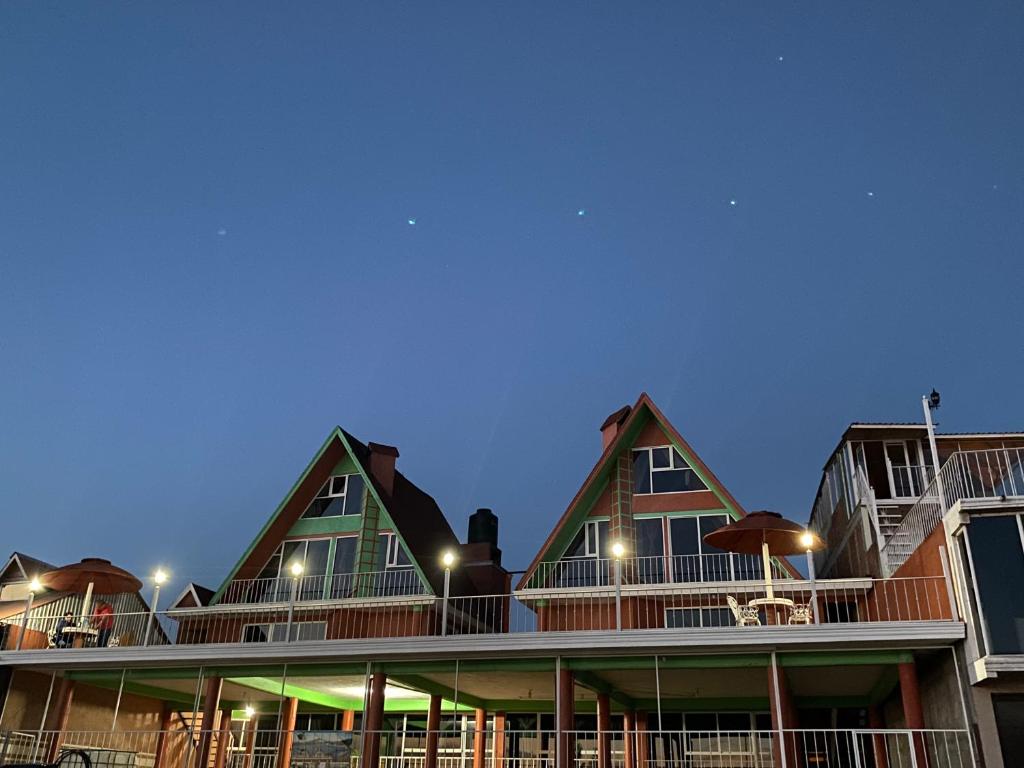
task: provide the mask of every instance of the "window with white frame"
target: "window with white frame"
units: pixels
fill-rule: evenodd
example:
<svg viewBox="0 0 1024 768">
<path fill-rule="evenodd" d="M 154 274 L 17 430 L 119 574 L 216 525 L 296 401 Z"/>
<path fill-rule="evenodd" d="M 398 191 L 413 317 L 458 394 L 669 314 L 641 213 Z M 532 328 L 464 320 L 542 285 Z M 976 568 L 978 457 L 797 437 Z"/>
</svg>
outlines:
<svg viewBox="0 0 1024 768">
<path fill-rule="evenodd" d="M 288 625 L 284 623 L 247 624 L 243 626 L 241 642 L 248 643 L 284 642 L 286 638 L 290 641 L 326 640 L 326 622 L 294 622 L 291 626 L 291 632 L 288 631 Z"/>
<path fill-rule="evenodd" d="M 364 483 L 360 474 L 348 474 L 331 476 L 324 484 L 302 516 L 306 519 L 337 516 L 358 515 L 362 513 Z"/>
<path fill-rule="evenodd" d="M 697 474 L 676 449 L 670 446 L 637 449 L 633 451 L 633 466 L 634 494 L 657 494 L 706 490 L 707 487 Z"/>
<path fill-rule="evenodd" d="M 253 595 L 257 602 L 264 601 L 282 601 L 290 599 L 293 576 L 291 572 L 292 565 L 297 563 L 302 566 L 302 573 L 298 580 L 296 598 L 302 600 L 323 599 L 328 565 L 330 546 L 330 538 L 321 539 L 293 540 L 283 542 L 272 555 L 261 573 L 256 585 L 260 595 Z"/>
</svg>

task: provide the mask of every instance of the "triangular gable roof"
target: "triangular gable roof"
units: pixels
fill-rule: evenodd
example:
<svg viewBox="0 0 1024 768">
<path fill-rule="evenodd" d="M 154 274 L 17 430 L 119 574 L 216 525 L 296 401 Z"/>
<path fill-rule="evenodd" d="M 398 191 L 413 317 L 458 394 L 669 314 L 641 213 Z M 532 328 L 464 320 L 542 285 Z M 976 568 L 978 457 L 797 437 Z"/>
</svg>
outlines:
<svg viewBox="0 0 1024 768">
<path fill-rule="evenodd" d="M 443 587 L 443 569 L 439 563 L 440 553 L 449 548 L 458 550 L 459 541 L 434 499 L 396 470 L 392 493 L 388 493 L 370 470 L 370 448 L 340 427 L 336 427 L 328 436 L 314 457 L 223 582 L 210 602 L 217 603 L 228 584 L 235 578 L 255 578 L 276 546 L 285 536 L 293 523 L 299 518 L 339 461 L 348 456 L 352 458 L 369 492 L 394 525 L 395 532 L 413 561 L 416 570 L 439 594 Z M 452 594 L 462 594 L 473 591 L 459 568 L 452 570 Z M 265 554 L 263 544 L 269 540 L 273 543 Z"/>
<path fill-rule="evenodd" d="M 5 565 L 0 571 L 0 579 L 6 577 L 12 567 L 17 568 L 22 580 L 29 580 L 48 571 L 54 570 L 57 566 L 19 552 L 13 552 Z"/>
<path fill-rule="evenodd" d="M 208 605 L 216 593 L 212 590 L 192 582 L 189 582 L 183 590 L 171 604 L 169 610 L 173 610 L 179 608 L 187 608 L 204 607 Z"/>
<path fill-rule="evenodd" d="M 625 446 L 633 442 L 649 419 L 653 419 L 706 485 L 719 499 L 724 507 L 735 520 L 744 517 L 748 514 L 690 445 L 667 419 L 646 392 L 642 392 L 633 408 L 626 406 L 609 416 L 602 425 L 602 429 L 614 423 L 620 423 L 616 436 L 603 452 L 529 566 L 519 582 L 518 589 L 525 588 L 535 570 L 544 559 L 564 529 L 575 521 L 577 515 L 582 519 L 604 486 L 602 481 L 611 468 L 614 459 Z M 777 559 L 795 577 L 799 576 L 798 572 L 782 558 Z"/>
</svg>

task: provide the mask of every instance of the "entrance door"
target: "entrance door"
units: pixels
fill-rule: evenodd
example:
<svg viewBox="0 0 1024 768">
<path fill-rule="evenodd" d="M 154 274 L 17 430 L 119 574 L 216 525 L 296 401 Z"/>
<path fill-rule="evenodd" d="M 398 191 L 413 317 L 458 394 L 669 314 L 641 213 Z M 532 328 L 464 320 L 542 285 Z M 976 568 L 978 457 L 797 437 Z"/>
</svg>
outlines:
<svg viewBox="0 0 1024 768">
<path fill-rule="evenodd" d="M 915 462 L 917 458 L 916 453 L 905 441 L 885 442 L 885 455 L 890 484 L 891 498 L 918 498 L 922 492 L 920 481 L 920 468 Z"/>
</svg>

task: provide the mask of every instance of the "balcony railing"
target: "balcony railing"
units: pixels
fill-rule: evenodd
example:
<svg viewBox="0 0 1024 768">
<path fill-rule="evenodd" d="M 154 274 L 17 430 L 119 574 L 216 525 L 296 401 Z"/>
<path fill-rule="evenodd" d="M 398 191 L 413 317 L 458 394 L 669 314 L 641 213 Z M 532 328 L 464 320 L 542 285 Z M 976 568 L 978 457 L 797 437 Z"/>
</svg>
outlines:
<svg viewBox="0 0 1024 768">
<path fill-rule="evenodd" d="M 952 621 L 949 585 L 944 576 L 893 579 L 781 580 L 774 583 L 774 597 L 768 598 L 764 583 L 749 581 L 723 583 L 625 584 L 620 588 L 525 590 L 513 594 L 442 598 L 432 596 L 368 599 L 339 603 L 296 603 L 257 606 L 231 605 L 166 612 L 114 614 L 113 631 L 106 636 L 110 646 L 280 643 L 378 638 L 500 635 L 509 633 L 643 631 L 730 629 L 738 633 L 756 631 L 758 626 L 782 625 L 797 633 L 812 625 Z M 25 650 L 52 647 L 55 653 L 83 647 L 96 648 L 103 638 L 90 628 L 80 626 L 59 634 L 57 617 L 31 617 L 22 633 L 23 616 L 13 616 L 0 623 L 0 649 Z"/>
<path fill-rule="evenodd" d="M 990 499 L 994 501 L 1016 497 L 1024 500 L 1024 449 L 992 449 L 975 451 L 963 451 L 952 454 L 918 500 L 904 517 L 882 548 L 883 559 L 890 574 L 895 573 L 939 524 L 947 511 L 958 501 Z"/>
<path fill-rule="evenodd" d="M 598 768 L 603 751 L 611 768 L 782 768 L 849 768 L 882 765 L 923 768 L 966 768 L 974 765 L 967 731 L 955 729 L 803 729 L 718 731 L 714 730 L 582 731 L 486 731 L 481 734 L 462 729 L 437 732 L 437 768 L 472 768 L 475 748 L 482 747 L 481 763 L 488 768 L 555 768 L 556 764 L 579 768 Z M 88 756 L 93 768 L 152 768 L 162 754 L 162 765 L 203 768 L 203 760 L 230 768 L 277 768 L 288 751 L 288 765 L 314 768 L 358 768 L 364 764 L 364 744 L 377 743 L 379 768 L 423 768 L 426 762 L 427 731 L 396 731 L 373 732 L 257 730 L 254 736 L 243 732 L 241 720 L 226 732 L 179 729 L 167 731 L 64 731 L 0 732 L 0 766 L 49 761 L 65 754 L 65 768 L 84 768 L 84 762 L 72 753 L 79 749 Z"/>
<path fill-rule="evenodd" d="M 224 604 L 251 604 L 284 603 L 290 601 L 293 596 L 299 601 L 337 600 L 366 597 L 394 597 L 424 595 L 429 592 L 413 568 L 396 568 L 383 571 L 344 574 L 304 576 L 297 579 L 290 577 L 246 579 L 236 579 L 229 584 L 219 603 Z"/>
<path fill-rule="evenodd" d="M 764 581 L 762 556 L 731 553 L 710 553 L 701 555 L 680 555 L 621 558 L 621 583 L 654 585 L 708 582 Z M 540 563 L 528 581 L 525 589 L 571 589 L 615 586 L 616 560 L 609 558 L 580 557 Z M 793 576 L 776 562 L 772 560 L 772 579 L 789 579 Z"/>
</svg>

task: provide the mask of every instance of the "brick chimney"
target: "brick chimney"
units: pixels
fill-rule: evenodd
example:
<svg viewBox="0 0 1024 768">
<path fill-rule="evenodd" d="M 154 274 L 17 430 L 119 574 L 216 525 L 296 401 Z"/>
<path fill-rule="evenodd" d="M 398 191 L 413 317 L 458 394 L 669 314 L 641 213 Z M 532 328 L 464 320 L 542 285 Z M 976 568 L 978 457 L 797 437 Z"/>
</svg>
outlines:
<svg viewBox="0 0 1024 768">
<path fill-rule="evenodd" d="M 370 453 L 370 473 L 389 497 L 393 495 L 396 461 L 399 455 L 399 451 L 396 447 L 369 442 L 368 446 Z"/>
<path fill-rule="evenodd" d="M 464 571 L 479 593 L 483 595 L 505 594 L 510 586 L 510 575 L 501 565 L 502 552 L 498 547 L 498 518 L 490 508 L 479 508 L 469 519 L 467 543 L 461 545 L 461 564 Z"/>
<path fill-rule="evenodd" d="M 626 405 L 621 408 L 610 415 L 603 423 L 600 428 L 602 435 L 602 449 L 605 450 L 614 441 L 618 434 L 621 426 L 631 413 L 631 406 Z"/>
</svg>

